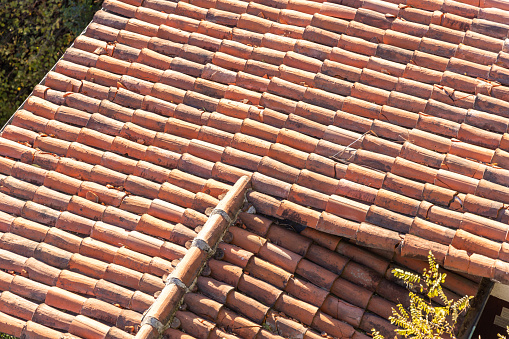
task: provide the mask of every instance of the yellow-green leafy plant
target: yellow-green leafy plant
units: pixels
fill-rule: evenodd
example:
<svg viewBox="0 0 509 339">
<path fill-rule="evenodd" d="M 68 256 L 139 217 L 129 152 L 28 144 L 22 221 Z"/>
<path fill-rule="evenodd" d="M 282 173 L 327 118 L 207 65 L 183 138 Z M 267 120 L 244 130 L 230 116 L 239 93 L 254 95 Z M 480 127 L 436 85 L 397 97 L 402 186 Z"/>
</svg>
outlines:
<svg viewBox="0 0 509 339">
<path fill-rule="evenodd" d="M 497 333 L 497 335 L 499 339 L 507 339 L 507 338 L 506 336 L 499 333 L 498 335 Z M 509 334 L 509 327 L 507 327 L 506 330 L 507 334 Z"/>
<path fill-rule="evenodd" d="M 436 339 L 446 337 L 451 338 L 455 338 L 455 328 L 460 314 L 468 309 L 471 296 L 465 296 L 455 301 L 446 297 L 444 292 L 442 286 L 446 278 L 446 273 L 441 273 L 435 258 L 431 251 L 428 256 L 429 269 L 424 269 L 422 275 L 417 274 L 399 269 L 392 270 L 393 275 L 403 281 L 409 290 L 409 305 L 407 309 L 401 304 L 392 309 L 392 316 L 389 318 L 390 322 L 398 327 L 395 331 L 397 335 L 407 338 L 418 339 Z M 373 329 L 372 334 L 375 339 L 385 339 L 377 330 Z M 436 298 L 439 298 L 444 306 L 435 306 L 431 301 Z M 416 290 L 425 295 L 426 299 L 419 294 L 414 292 Z"/>
</svg>

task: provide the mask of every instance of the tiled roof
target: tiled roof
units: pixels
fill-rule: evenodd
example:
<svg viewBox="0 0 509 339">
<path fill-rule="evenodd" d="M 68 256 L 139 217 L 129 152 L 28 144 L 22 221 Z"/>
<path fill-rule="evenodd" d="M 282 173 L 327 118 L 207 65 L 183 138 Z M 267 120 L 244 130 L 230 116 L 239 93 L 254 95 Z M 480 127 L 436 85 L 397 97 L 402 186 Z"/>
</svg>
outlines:
<svg viewBox="0 0 509 339">
<path fill-rule="evenodd" d="M 308 338 L 322 333 L 362 337 L 372 324 L 389 330 L 386 313 L 405 294 L 391 282 L 390 264 L 417 270 L 431 249 L 442 265 L 461 274 L 451 274 L 456 284 L 449 286 L 452 295 L 475 294 L 478 282 L 473 275 L 509 283 L 509 133 L 509 24 L 508 0 L 422 1 L 341 0 L 336 3 L 295 0 L 197 0 L 174 2 L 159 0 L 107 0 L 87 29 L 74 43 L 3 130 L 0 140 L 0 239 L 0 320 L 13 335 L 56 337 L 73 335 L 88 338 L 130 338 L 129 330 L 136 331 L 148 307 L 138 338 L 155 337 L 179 304 L 186 289 L 164 283 L 168 275 L 190 287 L 210 252 L 198 248 L 197 234 L 212 249 L 227 226 L 211 209 L 235 201 L 230 217 L 237 213 L 246 189 L 247 204 L 238 227 L 231 228 L 232 244 L 223 243 L 176 315 L 185 333 L 167 329 L 169 337 L 227 337 L 258 338 L 293 332 Z M 265 216 L 298 228 L 292 233 Z M 323 279 L 312 278 L 317 271 Z"/>
<path fill-rule="evenodd" d="M 316 339 L 325 337 L 366 339 L 374 326 L 388 337 L 393 338 L 395 327 L 388 322 L 392 307 L 399 303 L 408 306 L 408 292 L 390 272 L 396 267 L 422 272 L 425 263 L 389 253 L 374 253 L 341 239 L 308 228 L 300 234 L 261 216 L 242 212 L 237 225 L 229 229 L 233 237 L 231 243 L 220 243 L 215 257 L 207 263 L 211 273 L 197 278 L 196 290 L 185 295 L 183 308 L 175 314 L 181 325 L 180 332 L 173 329 L 167 331 L 169 338 L 181 338 L 185 335 L 181 331 L 196 338 L 223 337 L 225 329 L 242 338 L 297 338 Z M 446 294 L 456 299 L 465 294 L 474 295 L 478 288 L 477 283 L 454 273 L 448 272 Z"/>
</svg>

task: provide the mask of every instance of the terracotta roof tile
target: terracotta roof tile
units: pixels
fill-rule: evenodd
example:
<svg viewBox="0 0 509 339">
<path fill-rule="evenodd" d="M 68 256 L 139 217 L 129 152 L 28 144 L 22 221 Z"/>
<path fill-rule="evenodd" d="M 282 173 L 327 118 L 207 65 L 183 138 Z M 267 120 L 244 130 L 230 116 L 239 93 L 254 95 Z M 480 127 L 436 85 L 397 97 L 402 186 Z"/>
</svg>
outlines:
<svg viewBox="0 0 509 339">
<path fill-rule="evenodd" d="M 448 295 L 476 294 L 478 275 L 507 282 L 508 161 L 507 132 L 508 70 L 507 43 L 509 8 L 503 1 L 407 1 L 404 7 L 393 1 L 344 1 L 340 4 L 297 0 L 164 2 L 157 0 L 107 0 L 83 35 L 79 36 L 2 132 L 0 143 L 0 269 L 0 315 L 13 335 L 56 337 L 62 336 L 128 338 L 138 330 L 138 338 L 157 337 L 162 331 L 152 319 L 173 325 L 163 333 L 172 338 L 294 336 L 316 338 L 321 334 L 362 338 L 374 325 L 387 335 L 393 328 L 385 319 L 388 309 L 406 295 L 389 271 L 395 264 L 419 271 L 430 248 L 445 268 L 461 272 L 468 278 L 449 272 Z M 228 223 L 213 210 L 220 207 L 235 219 L 248 186 L 246 209 L 275 219 L 245 212 L 220 242 Z M 167 276 L 179 279 L 187 288 L 198 275 L 196 287 L 189 293 L 174 282 L 166 285 Z M 201 240 L 216 252 L 202 271 L 202 265 L 210 255 Z"/>
</svg>

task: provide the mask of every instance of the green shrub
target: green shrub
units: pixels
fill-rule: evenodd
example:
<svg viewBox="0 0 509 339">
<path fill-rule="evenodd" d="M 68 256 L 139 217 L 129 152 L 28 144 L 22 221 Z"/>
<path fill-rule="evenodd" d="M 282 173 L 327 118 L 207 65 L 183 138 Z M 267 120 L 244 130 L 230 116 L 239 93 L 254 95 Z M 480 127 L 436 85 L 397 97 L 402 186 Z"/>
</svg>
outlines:
<svg viewBox="0 0 509 339">
<path fill-rule="evenodd" d="M 0 126 L 2 126 L 30 93 L 33 88 L 53 66 L 73 40 L 86 26 L 100 6 L 101 0 L 0 0 Z"/>
<path fill-rule="evenodd" d="M 443 291 L 442 284 L 445 282 L 446 274 L 439 271 L 439 267 L 431 251 L 428 257 L 429 269 L 424 269 L 423 274 L 419 275 L 399 269 L 395 269 L 392 271 L 395 276 L 404 282 L 409 290 L 410 304 L 407 309 L 401 304 L 397 305 L 397 309 L 392 309 L 392 316 L 388 319 L 399 328 L 395 330 L 396 334 L 406 338 L 419 339 L 455 338 L 456 323 L 460 314 L 469 308 L 469 302 L 472 296 L 465 296 L 455 301 L 448 298 Z M 374 339 L 385 339 L 380 333 L 373 329 L 372 332 Z M 439 298 L 442 302 L 444 306 L 436 306 L 431 302 L 435 298 Z M 420 295 L 412 291 L 416 289 L 425 295 L 427 300 Z"/>
</svg>

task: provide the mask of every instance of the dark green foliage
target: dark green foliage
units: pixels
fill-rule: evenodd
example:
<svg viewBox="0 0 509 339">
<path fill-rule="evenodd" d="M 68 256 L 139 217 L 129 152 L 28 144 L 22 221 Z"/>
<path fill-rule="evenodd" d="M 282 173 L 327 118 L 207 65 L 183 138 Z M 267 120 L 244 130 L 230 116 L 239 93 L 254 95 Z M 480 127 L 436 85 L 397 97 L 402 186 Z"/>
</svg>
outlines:
<svg viewBox="0 0 509 339">
<path fill-rule="evenodd" d="M 0 126 L 2 126 L 30 93 L 33 88 L 53 66 L 73 40 L 86 26 L 100 6 L 102 0 L 0 0 Z"/>
<path fill-rule="evenodd" d="M 0 128 L 4 124 L 30 93 L 33 88 L 53 66 L 77 35 L 79 35 L 91 20 L 94 14 L 100 7 L 103 0 L 0 0 Z M 0 332 L 0 339 L 15 339 L 14 337 Z"/>
</svg>

